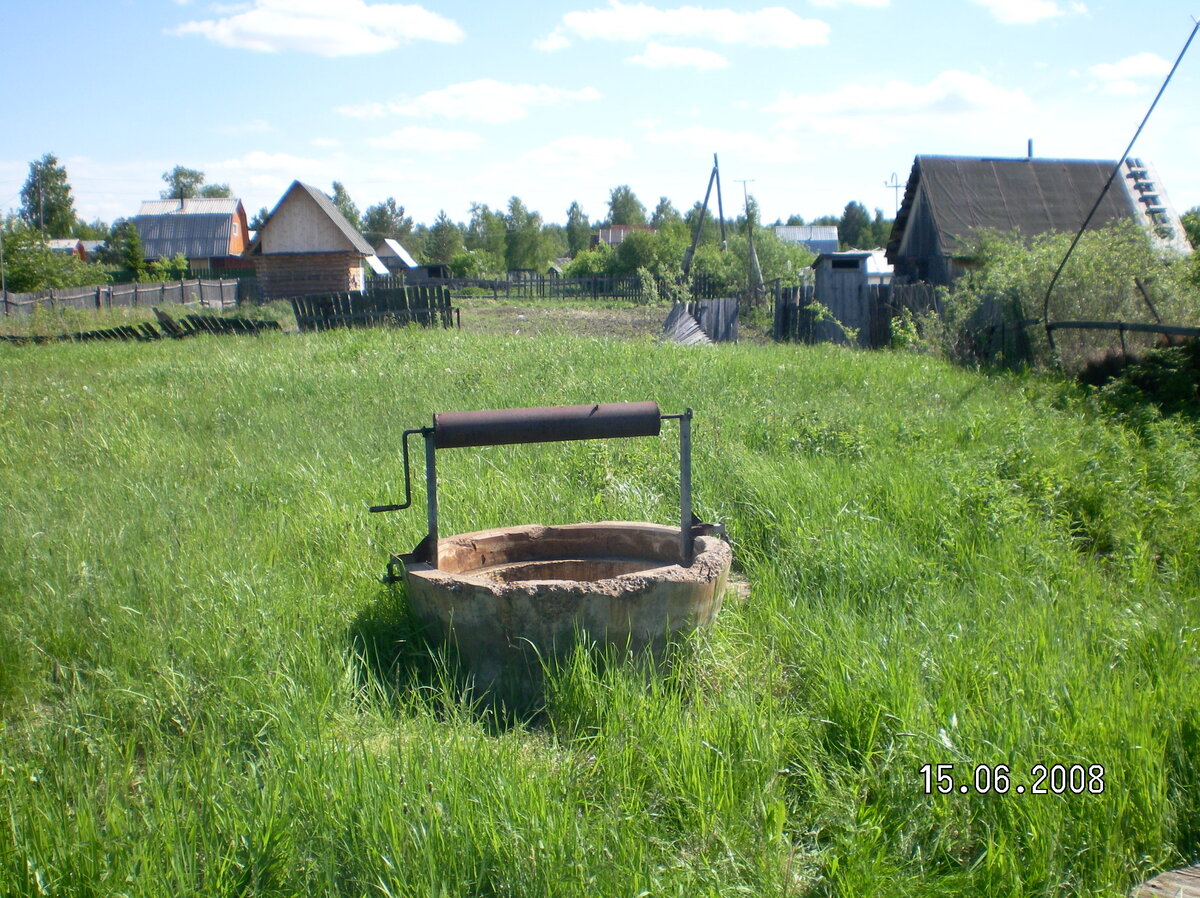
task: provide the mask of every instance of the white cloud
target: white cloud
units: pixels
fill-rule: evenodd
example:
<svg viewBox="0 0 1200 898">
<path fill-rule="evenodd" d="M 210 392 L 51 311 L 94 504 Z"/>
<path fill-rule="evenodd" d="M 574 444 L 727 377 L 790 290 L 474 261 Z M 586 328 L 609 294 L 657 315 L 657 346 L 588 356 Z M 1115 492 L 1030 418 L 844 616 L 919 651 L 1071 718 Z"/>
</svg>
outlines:
<svg viewBox="0 0 1200 898">
<path fill-rule="evenodd" d="M 727 130 L 702 126 L 693 126 L 689 128 L 646 132 L 646 141 L 651 144 L 691 151 L 702 149 L 705 153 L 714 151 L 720 154 L 732 154 L 742 163 L 799 163 L 809 158 L 802 148 L 800 141 L 790 135 L 770 135 L 756 132 Z"/>
<path fill-rule="evenodd" d="M 534 42 L 534 48 L 547 52 L 551 52 L 569 47 L 571 44 L 570 40 L 560 31 L 556 29 L 544 38 Z"/>
<path fill-rule="evenodd" d="M 339 177 L 340 166 L 325 160 L 302 157 L 286 153 L 268 153 L 264 151 L 251 151 L 239 157 L 206 164 L 203 168 L 209 181 L 229 183 L 244 201 L 249 197 L 260 197 L 263 205 L 274 205 L 294 179 L 318 186 Z M 248 207 L 255 203 L 247 202 Z"/>
<path fill-rule="evenodd" d="M 940 74 L 926 85 L 917 85 L 900 81 L 893 81 L 879 86 L 849 85 L 826 94 L 781 94 L 780 99 L 766 107 L 766 111 L 779 114 L 783 125 L 793 127 L 801 126 L 815 115 L 850 116 L 869 116 L 956 115 L 968 112 L 1029 106 L 1029 100 L 1021 90 L 1010 91 L 997 87 L 981 76 L 950 69 Z"/>
<path fill-rule="evenodd" d="M 927 84 L 919 85 L 898 81 L 877 85 L 850 85 L 826 94 L 781 94 L 777 101 L 765 107 L 765 111 L 778 115 L 777 127 L 786 131 L 809 130 L 842 137 L 846 142 L 870 146 L 881 146 L 896 142 L 898 133 L 920 129 L 927 140 L 931 138 L 934 125 L 942 121 L 961 132 L 973 119 L 989 131 L 1002 116 L 1013 116 L 1018 120 L 1032 112 L 1032 103 L 1022 91 L 999 88 L 981 76 L 951 70 L 942 73 Z"/>
<path fill-rule="evenodd" d="M 726 8 L 711 9 L 689 6 L 661 9 L 641 3 L 626 4 L 616 0 L 610 0 L 609 7 L 568 12 L 551 34 L 534 45 L 541 49 L 561 49 L 569 45 L 571 38 L 642 42 L 661 37 L 707 40 L 725 44 L 790 48 L 828 43 L 830 27 L 823 21 L 802 18 L 790 10 L 780 7 L 767 7 L 754 11 L 742 12 Z"/>
<path fill-rule="evenodd" d="M 252 7 L 220 18 L 187 22 L 168 31 L 177 35 L 198 34 L 224 46 L 261 52 L 306 52 L 328 57 L 377 53 L 417 40 L 456 43 L 465 38 L 462 29 L 453 21 L 418 5 L 387 3 L 368 4 L 362 0 L 255 0 Z"/>
<path fill-rule="evenodd" d="M 631 159 L 634 155 L 633 147 L 628 141 L 618 138 L 589 137 L 577 136 L 560 138 L 524 154 L 523 159 L 529 162 L 548 169 L 579 169 L 591 172 L 611 166 L 615 162 Z"/>
<path fill-rule="evenodd" d="M 723 68 L 728 67 L 728 61 L 718 53 L 704 49 L 667 46 L 651 41 L 642 53 L 628 58 L 627 61 L 650 68 L 693 68 L 704 70 Z"/>
<path fill-rule="evenodd" d="M 814 6 L 823 7 L 836 7 L 840 5 L 854 5 L 875 8 L 883 8 L 890 5 L 890 0 L 811 0 Z"/>
<path fill-rule="evenodd" d="M 493 124 L 507 123 L 525 118 L 532 107 L 598 99 L 601 93 L 589 87 L 574 91 L 542 85 L 509 84 L 489 78 L 449 86 L 411 98 L 403 97 L 383 103 L 375 102 L 337 108 L 341 114 L 363 118 L 378 118 L 389 114 L 422 117 L 438 117 L 478 121 Z"/>
<path fill-rule="evenodd" d="M 335 138 L 316 137 L 311 139 L 309 142 L 312 146 L 320 148 L 337 148 L 341 146 L 342 142 Z"/>
<path fill-rule="evenodd" d="M 435 152 L 474 148 L 484 141 L 480 135 L 469 132 L 430 128 L 418 126 L 412 126 L 396 130 L 383 137 L 369 138 L 365 141 L 370 146 L 392 150 L 405 150 Z"/>
<path fill-rule="evenodd" d="M 1144 52 L 1120 60 L 1115 63 L 1092 65 L 1088 71 L 1103 81 L 1127 81 L 1142 77 L 1163 77 L 1171 70 L 1171 63 L 1152 52 Z"/>
<path fill-rule="evenodd" d="M 976 4 L 985 7 L 1002 24 L 1030 24 L 1066 14 L 1056 0 L 973 0 Z M 1085 12 L 1086 8 L 1080 3 L 1071 3 L 1071 9 L 1075 12 Z"/>
</svg>

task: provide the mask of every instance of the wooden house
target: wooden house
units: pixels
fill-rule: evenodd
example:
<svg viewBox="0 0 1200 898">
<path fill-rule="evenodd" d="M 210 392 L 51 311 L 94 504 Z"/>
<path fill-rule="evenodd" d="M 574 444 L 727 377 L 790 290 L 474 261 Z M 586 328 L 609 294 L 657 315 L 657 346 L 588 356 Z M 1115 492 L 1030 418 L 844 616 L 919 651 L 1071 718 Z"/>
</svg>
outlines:
<svg viewBox="0 0 1200 898">
<path fill-rule="evenodd" d="M 317 188 L 295 181 L 284 194 L 244 254 L 255 266 L 262 296 L 267 300 L 322 293 L 360 291 L 365 287 L 366 267 L 385 276 L 388 272 L 370 245 L 339 211 L 331 198 Z"/>
<path fill-rule="evenodd" d="M 632 233 L 638 231 L 647 231 L 654 234 L 657 230 L 647 225 L 615 225 L 601 228 L 591 235 L 590 246 L 594 247 L 602 243 L 612 246 L 618 246 Z"/>
<path fill-rule="evenodd" d="M 1150 168 L 1133 159 L 1126 160 L 1113 184 L 1104 190 L 1115 165 L 1114 161 L 1023 158 L 1001 159 L 937 156 L 916 156 L 901 204 L 886 252 L 898 284 L 920 282 L 948 286 L 972 264 L 963 252 L 966 239 L 974 229 L 991 229 L 1005 233 L 1017 230 L 1026 238 L 1052 231 L 1076 233 L 1103 192 L 1103 197 L 1088 227 L 1097 229 L 1127 218 L 1139 222 L 1160 245 L 1187 252 L 1183 229 Z"/>
<path fill-rule="evenodd" d="M 189 198 L 148 201 L 142 203 L 138 214 L 131 219 L 138 232 L 145 260 L 153 261 L 161 257 L 172 258 L 181 253 L 194 268 L 238 268 L 244 265 L 241 256 L 247 245 L 249 232 L 246 212 L 239 198 Z"/>
<path fill-rule="evenodd" d="M 81 261 L 87 261 L 87 255 L 82 240 L 75 238 L 53 238 L 46 242 L 48 250 L 57 255 L 72 256 Z"/>
</svg>

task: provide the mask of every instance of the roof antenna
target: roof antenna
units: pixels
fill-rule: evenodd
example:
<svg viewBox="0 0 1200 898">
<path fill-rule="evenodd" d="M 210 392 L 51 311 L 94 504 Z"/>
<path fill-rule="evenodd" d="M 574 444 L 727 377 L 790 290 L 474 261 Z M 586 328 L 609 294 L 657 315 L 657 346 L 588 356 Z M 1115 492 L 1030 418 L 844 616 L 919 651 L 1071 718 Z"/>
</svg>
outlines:
<svg viewBox="0 0 1200 898">
<path fill-rule="evenodd" d="M 1052 292 L 1065 266 L 1125 160 L 1128 156 L 1181 62 L 1200 27 L 1200 20 L 1194 19 L 1195 24 L 1184 46 L 1124 152 L 1117 160 L 1108 179 L 1055 272 L 1046 291 L 1043 309 L 1043 320 L 1051 353 L 1057 352 L 1049 319 L 1049 304 Z"/>
</svg>

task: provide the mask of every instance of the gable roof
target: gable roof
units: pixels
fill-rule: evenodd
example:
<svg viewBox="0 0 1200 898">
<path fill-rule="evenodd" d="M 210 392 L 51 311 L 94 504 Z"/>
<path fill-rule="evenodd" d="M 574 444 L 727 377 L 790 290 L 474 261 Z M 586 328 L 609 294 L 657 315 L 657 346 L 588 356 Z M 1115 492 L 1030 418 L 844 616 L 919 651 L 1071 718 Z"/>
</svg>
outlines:
<svg viewBox="0 0 1200 898">
<path fill-rule="evenodd" d="M 199 198 L 154 200 L 142 202 L 138 212 L 138 216 L 151 215 L 182 214 L 186 215 L 199 214 L 215 214 L 236 215 L 242 203 L 239 198 L 213 198 L 197 197 Z"/>
<path fill-rule="evenodd" d="M 375 249 L 375 254 L 384 259 L 395 257 L 406 266 L 409 268 L 414 268 L 419 267 L 411 255 L 398 241 L 393 238 L 385 238 Z"/>
<path fill-rule="evenodd" d="M 1052 231 L 1073 232 L 1080 227 L 1103 189 L 1116 163 L 1109 160 L 997 159 L 939 156 L 916 156 L 887 250 L 890 260 L 898 250 L 910 217 L 919 200 L 925 204 L 943 252 L 952 253 L 973 228 L 989 228 L 1005 232 L 1017 229 L 1026 237 Z M 1124 185 L 1115 181 L 1106 192 L 1089 226 L 1095 228 L 1137 215 Z"/>
<path fill-rule="evenodd" d="M 245 251 L 244 255 L 260 253 L 263 235 L 270 230 L 274 218 L 279 209 L 296 193 L 306 194 L 328 218 L 347 240 L 355 250 L 366 256 L 374 257 L 374 250 L 361 234 L 353 227 L 336 206 L 331 198 L 319 189 L 295 180 L 271 211 L 263 228 L 257 232 L 255 237 Z"/>
</svg>

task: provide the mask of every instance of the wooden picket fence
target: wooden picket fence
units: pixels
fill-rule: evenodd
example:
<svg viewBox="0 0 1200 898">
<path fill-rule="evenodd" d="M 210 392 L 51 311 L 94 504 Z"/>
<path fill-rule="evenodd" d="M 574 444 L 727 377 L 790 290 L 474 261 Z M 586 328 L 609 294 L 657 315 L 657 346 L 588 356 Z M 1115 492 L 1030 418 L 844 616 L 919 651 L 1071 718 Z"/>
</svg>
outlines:
<svg viewBox="0 0 1200 898">
<path fill-rule="evenodd" d="M 290 300 L 299 330 L 303 332 L 325 330 L 334 328 L 400 326 L 412 323 L 427 327 L 460 327 L 460 309 L 451 305 L 450 290 L 442 286 L 399 286 L 373 289 L 362 293 L 331 293 L 294 297 Z"/>
<path fill-rule="evenodd" d="M 202 280 L 194 279 L 168 282 L 116 284 L 56 289 L 33 293 L 0 292 L 0 310 L 6 315 L 30 315 L 39 307 L 54 311 L 67 308 L 91 310 L 125 307 L 149 307 L 174 304 L 192 308 L 211 309 L 221 311 L 235 309 L 242 297 L 239 281 L 235 279 Z"/>
</svg>

